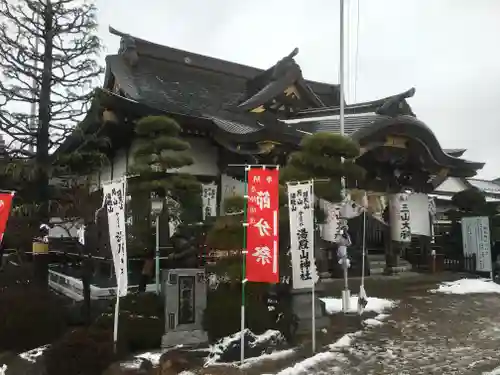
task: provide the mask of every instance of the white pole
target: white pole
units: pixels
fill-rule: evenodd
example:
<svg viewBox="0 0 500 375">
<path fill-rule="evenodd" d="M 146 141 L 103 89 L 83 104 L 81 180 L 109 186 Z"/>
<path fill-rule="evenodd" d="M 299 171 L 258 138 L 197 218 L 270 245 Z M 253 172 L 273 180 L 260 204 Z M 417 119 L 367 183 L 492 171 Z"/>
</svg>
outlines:
<svg viewBox="0 0 500 375">
<path fill-rule="evenodd" d="M 114 319 L 113 338 L 113 342 L 114 352 L 117 353 L 118 330 L 119 317 L 119 313 L 120 291 L 120 280 L 121 272 L 118 272 L 117 282 L 116 293 L 116 299 L 114 315 Z"/>
<path fill-rule="evenodd" d="M 340 0 L 340 37 L 339 44 L 340 50 L 339 57 L 340 55 L 339 68 L 339 76 L 340 104 L 339 102 L 340 110 L 340 134 L 344 135 L 345 131 L 344 120 L 344 100 L 345 102 L 344 91 L 345 87 L 344 82 L 344 25 L 344 0 Z"/>
<path fill-rule="evenodd" d="M 340 108 L 340 133 L 343 137 L 345 134 L 345 121 L 344 106 L 345 102 L 344 95 L 344 91 L 345 87 L 344 82 L 344 14 L 344 0 L 340 0 L 340 38 L 339 42 L 340 50 L 339 72 Z M 350 293 L 348 286 L 348 284 L 347 253 L 343 260 L 344 282 L 344 289 L 342 292 L 342 309 L 344 313 L 349 313 Z M 341 178 L 341 199 L 344 200 L 345 196 L 345 179 L 343 175 Z M 343 163 L 343 158 L 341 160 Z"/>
<path fill-rule="evenodd" d="M 156 292 L 159 296 L 160 292 L 160 251 L 159 230 L 159 223 L 160 217 L 159 213 L 156 217 L 155 230 L 156 228 L 156 236 L 155 263 L 155 276 Z"/>
<path fill-rule="evenodd" d="M 313 355 L 316 351 L 316 333 L 315 314 L 316 316 L 315 307 L 315 281 L 313 277 L 312 290 L 312 304 L 311 308 L 312 314 L 312 320 L 311 324 L 312 330 L 312 349 Z M 311 246 L 313 250 L 313 256 L 315 249 L 315 236 L 314 232 L 315 228 L 314 213 L 314 182 L 312 179 L 310 182 L 310 197 L 311 204 L 313 204 L 312 208 L 313 214 L 313 233 Z M 314 263 L 316 272 L 317 272 L 316 267 L 316 260 L 314 255 Z"/>
<path fill-rule="evenodd" d="M 366 246 L 366 213 L 367 207 L 363 207 L 363 223 L 362 244 L 362 269 L 361 282 L 361 286 L 364 287 L 365 269 Z M 365 198 L 363 202 L 365 204 L 367 200 L 366 191 L 365 193 Z"/>
</svg>

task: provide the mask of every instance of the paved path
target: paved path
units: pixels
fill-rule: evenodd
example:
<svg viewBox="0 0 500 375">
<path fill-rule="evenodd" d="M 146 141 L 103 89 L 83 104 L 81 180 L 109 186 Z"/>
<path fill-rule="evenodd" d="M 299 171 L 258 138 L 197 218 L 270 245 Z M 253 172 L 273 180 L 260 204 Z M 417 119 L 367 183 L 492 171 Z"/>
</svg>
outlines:
<svg viewBox="0 0 500 375">
<path fill-rule="evenodd" d="M 321 374 L 363 375 L 376 374 L 449 374 L 478 375 L 500 365 L 500 295 L 454 295 L 430 294 L 423 290 L 415 290 L 412 294 L 402 298 L 399 306 L 393 310 L 385 325 L 369 329 L 356 339 L 351 347 L 341 352 L 337 358 L 321 365 L 310 373 Z"/>
</svg>

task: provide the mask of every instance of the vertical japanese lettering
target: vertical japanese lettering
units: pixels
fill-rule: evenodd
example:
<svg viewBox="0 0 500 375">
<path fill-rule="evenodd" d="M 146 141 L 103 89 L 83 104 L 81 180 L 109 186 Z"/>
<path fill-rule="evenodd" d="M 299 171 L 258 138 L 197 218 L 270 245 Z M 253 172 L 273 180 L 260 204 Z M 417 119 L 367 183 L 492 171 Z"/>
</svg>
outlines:
<svg viewBox="0 0 500 375">
<path fill-rule="evenodd" d="M 278 170 L 274 169 L 252 168 L 248 171 L 247 224 L 247 259 L 246 277 L 248 281 L 275 283 L 279 282 L 278 259 L 278 191 L 279 186 Z"/>
</svg>

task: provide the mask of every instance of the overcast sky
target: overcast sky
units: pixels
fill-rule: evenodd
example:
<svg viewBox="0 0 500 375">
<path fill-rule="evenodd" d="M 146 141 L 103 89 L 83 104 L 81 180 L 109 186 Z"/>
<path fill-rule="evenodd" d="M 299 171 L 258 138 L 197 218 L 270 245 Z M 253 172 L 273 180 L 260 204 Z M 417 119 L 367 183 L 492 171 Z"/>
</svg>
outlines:
<svg viewBox="0 0 500 375">
<path fill-rule="evenodd" d="M 478 176 L 485 178 L 500 177 L 500 98 L 500 50 L 498 39 L 500 32 L 500 0 L 346 0 L 346 9 L 349 14 L 349 80 L 348 101 L 364 101 L 395 94 L 416 86 L 416 95 L 410 102 L 414 111 L 436 134 L 443 148 L 467 148 L 466 159 L 488 163 Z M 339 0 L 96 0 L 100 11 L 101 34 L 107 53 L 116 53 L 120 39 L 107 33 L 109 25 L 135 36 L 173 47 L 266 69 L 298 46 L 300 51 L 296 59 L 307 79 L 338 83 L 339 29 Z M 357 85 L 354 84 L 356 37 L 356 15 L 359 2 L 359 44 Z"/>
</svg>

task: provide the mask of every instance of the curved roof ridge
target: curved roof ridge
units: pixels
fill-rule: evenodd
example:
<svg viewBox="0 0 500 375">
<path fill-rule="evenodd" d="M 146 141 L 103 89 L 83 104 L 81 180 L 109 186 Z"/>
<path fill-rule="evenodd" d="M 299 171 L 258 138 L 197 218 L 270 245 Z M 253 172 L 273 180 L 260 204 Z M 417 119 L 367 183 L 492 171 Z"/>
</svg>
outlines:
<svg viewBox="0 0 500 375">
<path fill-rule="evenodd" d="M 263 73 L 266 69 L 243 64 L 211 56 L 204 55 L 194 52 L 183 50 L 149 41 L 120 31 L 109 25 L 109 32 L 114 35 L 121 37 L 129 37 L 135 41 L 151 48 L 150 52 L 138 49 L 138 54 L 152 57 L 164 60 L 173 61 L 186 64 L 191 64 L 194 66 L 244 78 L 249 79 L 255 78 L 256 75 Z M 330 90 L 338 86 L 338 84 L 307 80 L 306 81 L 316 93 L 320 87 L 323 91 Z M 197 61 L 186 61 L 186 58 L 195 60 Z"/>
</svg>

